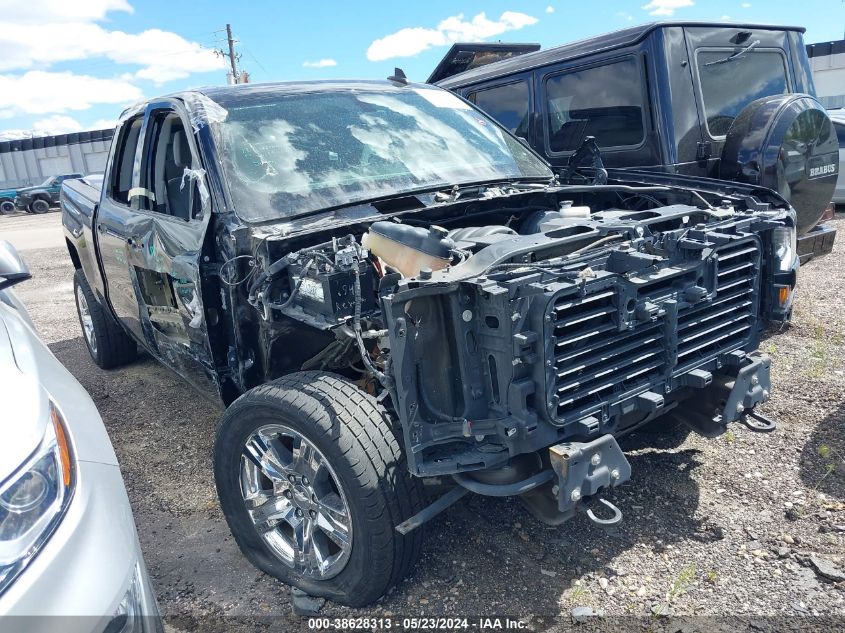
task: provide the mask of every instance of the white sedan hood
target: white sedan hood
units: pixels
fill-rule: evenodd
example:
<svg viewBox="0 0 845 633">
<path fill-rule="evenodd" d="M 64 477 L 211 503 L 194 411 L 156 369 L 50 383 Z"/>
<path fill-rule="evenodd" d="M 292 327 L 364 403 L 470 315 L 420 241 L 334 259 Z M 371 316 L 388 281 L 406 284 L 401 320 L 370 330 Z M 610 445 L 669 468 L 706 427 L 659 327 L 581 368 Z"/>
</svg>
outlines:
<svg viewBox="0 0 845 633">
<path fill-rule="evenodd" d="M 44 437 L 46 426 L 49 421 L 49 399 L 39 383 L 37 375 L 27 374 L 22 371 L 15 356 L 15 352 L 24 356 L 28 351 L 24 345 L 13 347 L 10 338 L 10 320 L 18 318 L 7 305 L 0 302 L 0 412 L 0 482 L 4 481 L 19 468 L 36 449 Z"/>
</svg>

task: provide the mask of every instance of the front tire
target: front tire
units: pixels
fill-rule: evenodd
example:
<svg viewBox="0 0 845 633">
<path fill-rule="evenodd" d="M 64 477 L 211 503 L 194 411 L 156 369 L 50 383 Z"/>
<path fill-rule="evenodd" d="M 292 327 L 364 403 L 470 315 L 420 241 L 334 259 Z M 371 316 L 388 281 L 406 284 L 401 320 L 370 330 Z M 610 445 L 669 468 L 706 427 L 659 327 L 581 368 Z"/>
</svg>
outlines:
<svg viewBox="0 0 845 633">
<path fill-rule="evenodd" d="M 102 306 L 94 295 L 82 270 L 77 268 L 74 275 L 74 293 L 76 305 L 84 340 L 94 362 L 103 369 L 108 369 L 129 363 L 137 357 L 137 344 Z"/>
<path fill-rule="evenodd" d="M 43 214 L 49 211 L 50 205 L 46 200 L 42 199 L 35 199 L 30 205 L 30 211 L 35 214 Z"/>
<path fill-rule="evenodd" d="M 421 551 L 422 534 L 419 528 L 404 536 L 395 531 L 395 526 L 424 508 L 422 482 L 410 475 L 385 410 L 369 395 L 339 376 L 318 372 L 299 372 L 260 386 L 244 394 L 229 407 L 221 422 L 214 449 L 214 470 L 219 499 L 231 531 L 245 556 L 262 571 L 313 596 L 321 596 L 356 608 L 375 601 L 410 572 Z"/>
<path fill-rule="evenodd" d="M 0 201 L 0 214 L 9 214 L 13 213 L 16 209 L 15 205 L 13 201 L 8 199 Z"/>
</svg>

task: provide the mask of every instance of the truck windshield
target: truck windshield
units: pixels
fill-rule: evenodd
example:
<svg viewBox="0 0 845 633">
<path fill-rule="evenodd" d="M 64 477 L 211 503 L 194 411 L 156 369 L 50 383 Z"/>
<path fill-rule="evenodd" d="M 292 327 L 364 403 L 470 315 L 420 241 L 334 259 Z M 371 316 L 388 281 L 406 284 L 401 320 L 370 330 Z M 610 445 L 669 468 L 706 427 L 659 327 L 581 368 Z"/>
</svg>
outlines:
<svg viewBox="0 0 845 633">
<path fill-rule="evenodd" d="M 321 209 L 425 189 L 492 180 L 552 178 L 550 168 L 487 117 L 452 94 L 439 89 L 410 87 L 398 91 L 356 90 L 264 95 L 226 105 L 228 113 L 220 127 L 221 159 L 237 214 L 246 221 L 288 218 Z"/>
</svg>

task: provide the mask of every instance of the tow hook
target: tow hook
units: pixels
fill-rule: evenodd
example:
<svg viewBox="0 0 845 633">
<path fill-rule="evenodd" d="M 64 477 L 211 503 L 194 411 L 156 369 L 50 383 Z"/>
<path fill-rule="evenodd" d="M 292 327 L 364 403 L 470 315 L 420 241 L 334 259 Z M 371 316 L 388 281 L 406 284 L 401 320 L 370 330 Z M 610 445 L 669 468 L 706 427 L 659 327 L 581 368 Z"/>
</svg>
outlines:
<svg viewBox="0 0 845 633">
<path fill-rule="evenodd" d="M 557 500 L 559 512 L 570 515 L 577 510 L 585 510 L 589 519 L 598 525 L 609 526 L 618 524 L 622 519 L 622 513 L 614 504 L 599 496 L 602 490 L 611 489 L 630 479 L 631 467 L 613 436 L 608 433 L 590 442 L 566 442 L 549 447 L 549 455 L 552 467 L 557 477 L 557 484 L 552 488 Z M 608 518 L 601 518 L 595 514 L 591 505 L 596 502 L 600 503 L 614 514 Z"/>
<path fill-rule="evenodd" d="M 746 412 L 740 416 L 740 421 L 752 431 L 761 432 L 773 432 L 777 427 L 777 422 L 752 410 Z"/>
<path fill-rule="evenodd" d="M 621 522 L 623 517 L 621 510 L 611 502 L 603 498 L 597 498 L 595 501 L 604 505 L 613 512 L 613 516 L 606 519 L 600 518 L 594 513 L 592 508 L 587 508 L 586 513 L 589 519 L 598 525 L 607 527 L 615 525 Z"/>
</svg>

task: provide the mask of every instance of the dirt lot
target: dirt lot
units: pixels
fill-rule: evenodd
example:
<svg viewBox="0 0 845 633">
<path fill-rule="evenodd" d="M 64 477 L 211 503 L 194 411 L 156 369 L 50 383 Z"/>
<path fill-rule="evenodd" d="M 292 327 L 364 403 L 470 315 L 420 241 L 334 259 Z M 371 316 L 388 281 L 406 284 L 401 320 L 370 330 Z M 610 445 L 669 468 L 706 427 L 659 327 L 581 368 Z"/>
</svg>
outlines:
<svg viewBox="0 0 845 633">
<path fill-rule="evenodd" d="M 626 519 L 612 533 L 596 528 L 582 515 L 560 528 L 548 528 L 531 518 L 517 501 L 469 496 L 428 525 L 424 556 L 414 575 L 371 609 L 355 611 L 327 603 L 320 612 L 327 616 L 493 614 L 561 616 L 557 624 L 568 623 L 572 607 L 589 606 L 608 615 L 712 615 L 777 616 L 790 623 L 802 615 L 845 615 L 845 384 L 843 357 L 845 290 L 845 220 L 840 215 L 838 244 L 835 253 L 802 269 L 793 326 L 768 337 L 761 346 L 774 358 L 774 393 L 762 411 L 779 422 L 777 432 L 759 435 L 738 424 L 722 438 L 710 440 L 678 433 L 661 439 L 658 448 L 644 448 L 643 438 L 631 437 L 623 442 L 633 468 L 632 481 L 614 496 Z M 278 615 L 273 628 L 300 630 L 303 622 L 291 613 L 288 588 L 252 568 L 239 553 L 218 508 L 211 472 L 212 434 L 221 411 L 199 397 L 177 377 L 147 357 L 120 371 L 99 370 L 87 355 L 73 305 L 70 261 L 63 247 L 42 248 L 36 239 L 25 254 L 35 278 L 18 288 L 44 340 L 92 395 L 105 421 L 121 463 L 145 555 L 164 614 L 181 617 L 175 625 L 188 629 L 208 615 Z M 0 238 L 25 222 L 41 221 L 57 232 L 56 214 L 36 218 L 0 217 Z"/>
</svg>

